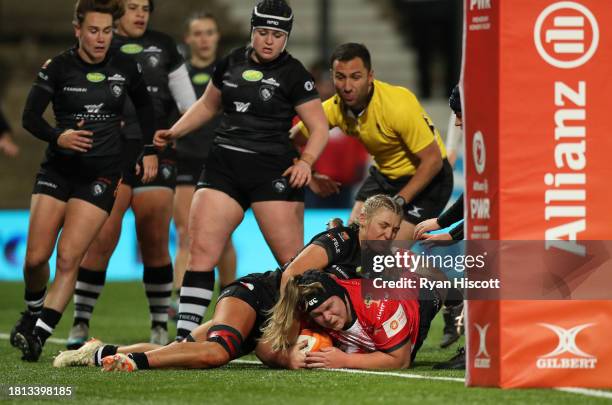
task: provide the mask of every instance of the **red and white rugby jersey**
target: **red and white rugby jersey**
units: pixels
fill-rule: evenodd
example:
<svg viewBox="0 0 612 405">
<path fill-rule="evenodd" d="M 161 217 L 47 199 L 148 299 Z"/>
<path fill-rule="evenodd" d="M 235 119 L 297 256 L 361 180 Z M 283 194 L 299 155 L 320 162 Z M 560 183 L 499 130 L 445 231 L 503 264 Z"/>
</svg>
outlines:
<svg viewBox="0 0 612 405">
<path fill-rule="evenodd" d="M 351 280 L 334 280 L 340 285 L 346 289 L 355 312 L 356 318 L 352 326 L 346 330 L 335 331 L 331 330 L 325 330 L 333 338 L 335 346 L 348 353 L 366 353 L 376 351 L 389 352 L 393 351 L 409 341 L 413 347 L 417 338 L 419 326 L 419 304 L 417 300 L 379 300 L 363 299 L 361 291 L 361 279 L 353 279 Z"/>
</svg>

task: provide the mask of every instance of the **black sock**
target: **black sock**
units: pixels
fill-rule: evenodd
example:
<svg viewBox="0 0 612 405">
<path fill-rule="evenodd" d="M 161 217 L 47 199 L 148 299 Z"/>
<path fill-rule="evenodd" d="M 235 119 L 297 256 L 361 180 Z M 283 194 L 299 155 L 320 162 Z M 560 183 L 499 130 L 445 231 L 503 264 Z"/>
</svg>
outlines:
<svg viewBox="0 0 612 405">
<path fill-rule="evenodd" d="M 199 326 L 211 301 L 214 287 L 214 271 L 193 271 L 187 270 L 184 277 L 180 297 L 176 339 L 180 341 L 189 335 L 193 329 Z"/>
<path fill-rule="evenodd" d="M 173 271 L 172 264 L 168 264 L 160 267 L 144 267 L 143 280 L 148 301 L 151 319 L 151 327 L 161 326 L 162 328 L 167 329 L 168 315 L 168 310 L 170 303 L 173 285 Z"/>
<path fill-rule="evenodd" d="M 450 307 L 462 304 L 464 299 L 461 291 L 457 289 L 453 288 L 447 290 L 447 295 L 444 304 L 446 307 Z"/>
<path fill-rule="evenodd" d="M 26 289 L 24 296 L 25 303 L 29 312 L 34 315 L 39 315 L 43 307 L 45 297 L 46 293 L 46 288 L 44 288 L 38 292 L 33 292 Z"/>
<path fill-rule="evenodd" d="M 74 311 L 74 319 L 73 326 L 82 323 L 88 325 L 97 301 L 105 283 L 106 274 L 106 270 L 102 271 L 94 271 L 81 267 L 80 266 L 74 295 L 74 302 L 75 306 Z"/>
<path fill-rule="evenodd" d="M 61 313 L 52 309 L 45 307 L 42 308 L 41 314 L 38 320 L 34 329 L 34 334 L 39 337 L 43 345 L 53 332 L 53 331 L 60 320 L 62 315 Z"/>
<path fill-rule="evenodd" d="M 102 359 L 107 356 L 110 356 L 116 354 L 119 346 L 107 345 L 101 346 L 103 347 L 98 348 L 94 354 L 94 362 L 96 366 L 101 366 L 102 364 Z"/>
<path fill-rule="evenodd" d="M 131 353 L 127 355 L 135 362 L 138 369 L 140 370 L 149 369 L 149 364 L 148 359 L 145 353 Z"/>
</svg>

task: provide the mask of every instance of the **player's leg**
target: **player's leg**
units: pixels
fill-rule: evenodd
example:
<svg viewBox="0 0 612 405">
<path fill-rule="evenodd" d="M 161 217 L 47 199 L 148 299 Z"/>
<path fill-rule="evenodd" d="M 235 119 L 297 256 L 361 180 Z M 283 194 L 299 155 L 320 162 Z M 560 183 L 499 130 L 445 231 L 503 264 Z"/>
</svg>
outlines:
<svg viewBox="0 0 612 405">
<path fill-rule="evenodd" d="M 293 258 L 303 246 L 303 225 L 304 203 L 297 201 L 261 201 L 252 203 L 252 209 L 261 230 L 268 245 L 272 251 L 279 265 L 283 265 Z"/>
<path fill-rule="evenodd" d="M 74 296 L 75 305 L 73 326 L 69 334 L 67 345 L 67 349 L 76 349 L 86 342 L 89 334 L 89 323 L 96 304 L 105 283 L 108 264 L 120 238 L 123 218 L 130 204 L 132 192 L 131 186 L 124 184 L 119 184 L 116 197 L 111 213 L 87 251 L 80 265 L 77 280 Z"/>
</svg>

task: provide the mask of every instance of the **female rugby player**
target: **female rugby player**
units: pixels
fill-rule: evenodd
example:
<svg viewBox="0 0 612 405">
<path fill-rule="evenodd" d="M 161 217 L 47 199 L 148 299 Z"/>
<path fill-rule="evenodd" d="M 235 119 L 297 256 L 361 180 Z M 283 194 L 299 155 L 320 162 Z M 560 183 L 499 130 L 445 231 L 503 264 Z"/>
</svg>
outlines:
<svg viewBox="0 0 612 405">
<path fill-rule="evenodd" d="M 237 280 L 222 291 L 219 297 L 212 320 L 196 328 L 183 342 L 161 347 L 149 344 L 141 344 L 127 347 L 105 346 L 93 339 L 79 350 L 63 352 L 55 360 L 54 365 L 58 367 L 82 365 L 103 365 L 106 370 L 132 371 L 136 369 L 180 367 L 187 368 L 208 368 L 221 366 L 236 358 L 255 350 L 258 357 L 268 365 L 290 368 L 297 368 L 304 363 L 304 355 L 299 353 L 300 345 L 293 345 L 289 350 L 273 352 L 270 345 L 260 343 L 261 328 L 268 319 L 270 311 L 279 298 L 283 273 L 300 275 L 310 268 L 302 267 L 308 263 L 319 263 L 318 267 L 311 267 L 331 273 L 342 279 L 358 278 L 357 268 L 361 265 L 361 245 L 364 240 L 393 240 L 398 230 L 401 219 L 401 210 L 389 196 L 377 195 L 368 199 L 365 203 L 357 225 L 347 227 L 339 226 L 317 235 L 284 269 L 248 275 Z M 327 259 L 321 261 L 321 255 Z"/>
<path fill-rule="evenodd" d="M 222 123 L 215 132 L 216 136 L 193 200 L 189 220 L 190 256 L 181 291 L 177 329 L 177 339 L 183 339 L 199 325 L 211 298 L 214 284 L 214 268 L 231 234 L 243 219 L 245 211 L 251 206 L 261 230 L 278 263 L 286 263 L 303 245 L 303 187 L 311 180 L 311 168 L 327 142 L 328 128 L 319 97 L 312 78 L 300 62 L 285 51 L 293 20 L 292 10 L 284 0 L 264 0 L 256 5 L 252 12 L 250 45 L 233 51 L 218 64 L 212 79 L 202 97 L 171 129 L 156 133 L 155 144 L 162 148 L 172 140 L 186 135 L 207 122 L 223 107 Z M 312 134 L 299 159 L 288 137 L 292 119 L 296 111 Z"/>
<path fill-rule="evenodd" d="M 123 144 L 120 131 L 124 105 L 128 95 L 132 99 L 145 140 L 150 144 L 155 130 L 155 112 L 139 67 L 130 57 L 109 52 L 115 20 L 122 15 L 121 2 L 114 0 L 79 0 L 76 4 L 74 18 L 74 31 L 79 45 L 46 62 L 42 67 L 28 97 L 23 115 L 23 126 L 36 137 L 48 143 L 46 156 L 36 177 L 31 203 L 29 228 L 24 270 L 26 311 L 11 332 L 10 343 L 22 351 L 24 360 L 37 361 L 47 338 L 51 335 L 74 291 L 79 265 L 85 253 L 111 212 L 121 174 L 120 167 Z M 55 278 L 46 296 L 46 285 L 49 279 L 49 260 L 61 230 L 61 235 L 57 244 L 57 258 Z M 42 116 L 49 103 L 53 104 L 56 126 L 51 126 Z"/>
</svg>

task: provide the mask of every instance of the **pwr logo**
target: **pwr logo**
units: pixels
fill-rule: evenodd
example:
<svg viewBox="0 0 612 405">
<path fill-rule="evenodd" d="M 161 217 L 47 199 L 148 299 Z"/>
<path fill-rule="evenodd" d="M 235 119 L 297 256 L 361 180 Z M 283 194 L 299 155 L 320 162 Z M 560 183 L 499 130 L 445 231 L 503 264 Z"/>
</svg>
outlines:
<svg viewBox="0 0 612 405">
<path fill-rule="evenodd" d="M 594 323 L 583 324 L 567 329 L 560 327 L 561 326 L 545 323 L 538 324 L 554 332 L 558 340 L 557 346 L 550 352 L 538 358 L 536 364 L 537 368 L 544 369 L 594 369 L 596 365 L 597 361 L 596 357 L 582 350 L 578 345 L 576 340 L 579 334 L 584 330 L 594 325 Z M 567 356 L 572 354 L 573 357 Z"/>
<path fill-rule="evenodd" d="M 599 41 L 599 30 L 597 21 L 591 11 L 583 5 L 575 2 L 564 1 L 552 4 L 543 10 L 537 18 L 534 29 L 534 42 L 539 55 L 548 63 L 554 67 L 566 69 L 575 68 L 584 64 L 593 56 L 597 49 Z"/>
</svg>

